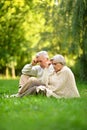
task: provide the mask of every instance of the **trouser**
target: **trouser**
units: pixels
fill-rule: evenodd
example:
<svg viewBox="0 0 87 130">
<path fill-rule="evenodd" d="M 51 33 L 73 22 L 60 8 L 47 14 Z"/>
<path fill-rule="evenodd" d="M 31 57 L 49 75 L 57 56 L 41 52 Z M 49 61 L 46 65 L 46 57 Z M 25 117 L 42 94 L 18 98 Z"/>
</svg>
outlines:
<svg viewBox="0 0 87 130">
<path fill-rule="evenodd" d="M 22 81 L 24 81 L 24 82 L 21 82 L 21 83 L 24 83 L 22 84 L 23 86 L 19 89 L 19 91 L 18 91 L 18 97 L 21 97 L 24 96 L 25 94 L 26 96 L 30 94 L 35 94 L 36 93 L 36 87 L 41 85 L 45 85 L 43 84 L 36 78 L 35 77 L 26 77 L 26 76 L 21 76 L 25 78 L 25 77 L 27 78 L 26 83 L 24 79 Z M 24 82 L 25 82 L 25 83 Z M 24 84 L 24 85 L 23 85 Z"/>
<path fill-rule="evenodd" d="M 20 88 L 25 85 L 28 81 L 30 77 L 30 76 L 22 74 L 19 81 L 19 88 Z"/>
<path fill-rule="evenodd" d="M 36 95 L 37 94 L 36 89 L 37 86 L 32 86 L 34 87 L 31 87 L 24 92 L 20 94 L 19 92 L 17 95 L 17 97 L 21 97 L 31 95 Z"/>
</svg>

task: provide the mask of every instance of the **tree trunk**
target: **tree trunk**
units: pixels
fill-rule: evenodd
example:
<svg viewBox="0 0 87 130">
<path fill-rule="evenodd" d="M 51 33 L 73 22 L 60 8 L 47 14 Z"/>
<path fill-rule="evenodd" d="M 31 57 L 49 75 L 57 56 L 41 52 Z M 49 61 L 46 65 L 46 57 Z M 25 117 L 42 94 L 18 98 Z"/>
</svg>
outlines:
<svg viewBox="0 0 87 130">
<path fill-rule="evenodd" d="M 17 77 L 15 75 L 15 69 L 14 64 L 11 69 L 12 77 L 13 78 Z"/>
<path fill-rule="evenodd" d="M 6 77 L 8 80 L 9 76 L 9 69 L 7 65 L 6 67 Z"/>
</svg>

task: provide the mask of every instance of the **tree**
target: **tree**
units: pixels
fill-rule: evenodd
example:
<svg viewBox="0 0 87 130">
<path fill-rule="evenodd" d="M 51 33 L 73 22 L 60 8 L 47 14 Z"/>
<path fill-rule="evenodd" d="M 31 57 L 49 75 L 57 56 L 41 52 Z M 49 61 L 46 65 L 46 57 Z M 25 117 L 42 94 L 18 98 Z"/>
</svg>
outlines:
<svg viewBox="0 0 87 130">
<path fill-rule="evenodd" d="M 76 0 L 74 6 L 72 10 L 73 11 L 72 16 L 72 24 L 71 22 L 72 29 L 73 45 L 77 47 L 77 49 L 75 49 L 76 55 L 78 52 L 77 59 L 77 70 L 79 67 L 78 74 L 81 78 L 82 79 L 86 79 L 87 81 L 87 66 L 86 68 L 87 64 L 87 14 L 86 16 L 87 8 L 87 1 L 85 0 L 80 0 L 82 1 Z M 68 7 L 70 7 L 69 2 L 67 4 Z M 68 12 L 70 16 L 70 12 L 68 10 Z M 73 3 L 75 1 L 72 1 L 72 5 Z M 79 51 L 76 50 L 78 49 Z"/>
<path fill-rule="evenodd" d="M 0 53 L 1 57 L 0 68 L 3 73 L 3 69 L 7 68 L 6 71 L 8 74 L 8 69 L 9 67 L 12 71 L 14 76 L 15 68 L 16 70 L 17 76 L 19 72 L 20 71 L 24 64 L 28 63 L 36 52 L 40 50 L 46 50 L 49 52 L 50 56 L 52 56 L 57 53 L 61 53 L 65 56 L 68 63 L 71 67 L 78 61 L 79 61 L 81 65 L 80 67 L 76 67 L 76 75 L 77 73 L 77 68 L 82 68 L 78 70 L 78 75 L 83 73 L 83 78 L 87 77 L 86 63 L 87 63 L 87 47 L 86 43 L 87 39 L 87 20 L 86 16 L 87 8 L 87 4 L 86 0 L 74 0 L 76 1 L 70 0 L 58 0 L 59 4 L 57 5 L 54 4 L 54 0 L 44 0 L 46 1 L 38 0 L 10 0 L 12 1 L 5 0 L 1 0 L 0 5 Z"/>
<path fill-rule="evenodd" d="M 1 62 L 1 66 L 6 67 L 6 70 L 7 74 L 6 74 L 8 77 L 8 68 L 11 68 L 12 72 L 12 76 L 15 77 L 15 67 L 17 64 L 18 57 L 20 54 L 20 58 L 23 51 L 24 41 L 25 41 L 24 38 L 23 31 L 21 27 L 23 20 L 24 20 L 22 16 L 24 12 L 21 11 L 22 7 L 23 9 L 23 3 L 22 5 L 19 1 L 19 5 L 16 1 L 14 3 L 14 0 L 12 1 L 8 1 L 2 0 L 0 4 L 0 18 L 1 16 L 0 21 L 0 48 Z M 21 32 L 22 30 L 22 34 Z"/>
</svg>

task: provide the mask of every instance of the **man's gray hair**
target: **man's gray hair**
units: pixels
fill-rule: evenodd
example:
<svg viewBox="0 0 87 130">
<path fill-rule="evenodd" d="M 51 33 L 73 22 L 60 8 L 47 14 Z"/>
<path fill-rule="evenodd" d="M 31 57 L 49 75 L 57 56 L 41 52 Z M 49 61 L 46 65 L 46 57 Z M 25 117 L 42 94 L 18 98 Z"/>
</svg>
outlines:
<svg viewBox="0 0 87 130">
<path fill-rule="evenodd" d="M 47 51 L 41 51 L 37 53 L 36 56 L 36 57 L 41 56 L 45 56 L 43 57 L 49 58 Z"/>
<path fill-rule="evenodd" d="M 60 63 L 64 65 L 66 64 L 65 58 L 60 54 L 58 54 L 54 56 L 51 60 L 52 60 L 56 62 Z"/>
</svg>

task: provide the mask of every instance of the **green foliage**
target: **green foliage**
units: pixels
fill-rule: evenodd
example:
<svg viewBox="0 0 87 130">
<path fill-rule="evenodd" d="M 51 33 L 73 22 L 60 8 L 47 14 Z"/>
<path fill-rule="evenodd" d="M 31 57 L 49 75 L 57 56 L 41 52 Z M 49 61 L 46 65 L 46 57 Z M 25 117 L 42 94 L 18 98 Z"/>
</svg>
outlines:
<svg viewBox="0 0 87 130">
<path fill-rule="evenodd" d="M 72 69 L 74 71 L 75 77 L 79 80 L 84 81 L 82 80 L 87 81 L 87 71 L 86 73 L 87 69 L 86 70 L 87 62 L 87 58 L 86 58 L 82 55 L 76 60 L 75 65 Z"/>
<path fill-rule="evenodd" d="M 0 3 L 2 6 L 0 10 L 0 18 L 1 16 L 0 23 L 0 47 L 1 63 L 4 67 L 5 65 L 8 66 L 10 62 L 15 60 L 16 63 L 17 61 L 17 55 L 20 55 L 21 57 L 22 50 L 23 48 L 21 47 L 25 46 L 21 44 L 23 44 L 22 42 L 24 38 L 22 33 L 19 33 L 22 31 L 23 33 L 23 30 L 21 30 L 22 16 L 20 15 L 23 15 L 18 8 L 16 4 L 15 6 L 16 2 L 14 4 L 14 1 L 3 1 L 5 0 L 1 1 L 1 3 Z"/>
<path fill-rule="evenodd" d="M 1 55 L 0 64 L 0 69 L 3 71 L 6 67 L 11 68 L 12 68 L 13 64 L 16 70 L 17 74 L 19 73 L 21 69 L 26 63 L 30 62 L 32 58 L 36 52 L 42 50 L 46 50 L 49 52 L 50 56 L 52 56 L 57 53 L 61 53 L 62 54 L 68 58 L 70 62 L 74 62 L 72 61 L 78 59 L 83 59 L 83 62 L 79 62 L 84 65 L 83 69 L 83 73 L 85 73 L 85 77 L 87 77 L 87 73 L 84 72 L 84 67 L 86 68 L 87 65 L 85 63 L 87 60 L 87 44 L 86 46 L 87 38 L 87 18 L 86 14 L 87 10 L 87 1 L 85 0 L 74 0 L 76 1 L 70 0 L 58 0 L 59 4 L 55 5 L 54 0 L 23 0 L 22 1 L 18 0 L 10 0 L 12 1 L 5 0 L 1 0 L 0 5 L 0 57 Z"/>
<path fill-rule="evenodd" d="M 63 130 L 67 129 L 68 130 L 86 130 L 87 127 L 86 118 L 87 109 L 86 104 L 87 92 L 86 94 L 87 89 L 86 87 L 86 83 L 78 82 L 78 85 L 77 85 L 81 95 L 81 98 L 65 99 L 61 98 L 63 99 L 48 98 L 40 95 L 36 96 L 32 96 L 20 98 L 7 98 L 6 95 L 9 95 L 13 93 L 16 93 L 17 91 L 18 80 L 0 80 L 0 85 L 1 83 L 0 90 L 0 129 L 3 130 L 15 130 L 19 129 L 24 130 L 30 129 L 34 130 L 38 129 L 47 130 L 56 130 L 58 129 Z"/>
<path fill-rule="evenodd" d="M 72 28 L 73 38 L 74 44 L 77 44 L 77 48 L 79 49 L 78 54 L 77 64 L 76 62 L 77 66 L 76 67 L 77 70 L 79 65 L 80 66 L 81 66 L 79 70 L 77 71 L 79 71 L 78 75 L 79 74 L 81 79 L 83 79 L 87 80 L 87 68 L 86 70 L 87 62 L 87 44 L 86 46 L 87 38 L 87 14 L 86 16 L 87 8 L 87 1 L 83 0 L 79 1 L 80 0 L 77 0 L 75 5 L 76 7 L 74 8 L 72 20 Z"/>
</svg>

